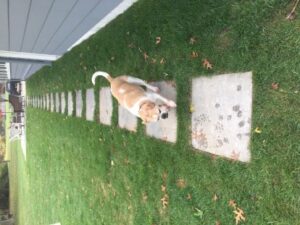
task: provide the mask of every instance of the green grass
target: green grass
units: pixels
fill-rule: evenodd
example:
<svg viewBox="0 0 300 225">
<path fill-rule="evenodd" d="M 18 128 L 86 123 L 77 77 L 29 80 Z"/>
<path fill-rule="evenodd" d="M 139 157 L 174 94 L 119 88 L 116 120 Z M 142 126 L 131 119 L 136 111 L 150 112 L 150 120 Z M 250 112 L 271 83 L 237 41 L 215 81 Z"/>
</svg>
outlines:
<svg viewBox="0 0 300 225">
<path fill-rule="evenodd" d="M 28 155 L 26 166 L 28 173 L 28 192 L 21 208 L 22 218 L 19 224 L 49 224 L 59 221 L 63 224 L 175 224 L 214 224 L 219 221 L 223 224 L 235 224 L 234 216 L 227 202 L 233 198 L 246 213 L 246 224 L 299 225 L 300 191 L 300 145 L 299 141 L 300 127 L 300 99 L 299 95 L 300 83 L 300 18 L 288 22 L 284 17 L 291 8 L 285 1 L 201 1 L 141 0 L 125 13 L 95 35 L 66 54 L 51 67 L 47 67 L 36 73 L 27 83 L 29 95 L 40 95 L 51 92 L 72 91 L 93 87 L 90 80 L 93 71 L 102 70 L 114 75 L 131 74 L 147 80 L 176 80 L 179 95 L 177 112 L 179 121 L 178 140 L 177 144 L 169 144 L 147 137 L 140 123 L 136 135 L 117 128 L 117 115 L 115 109 L 111 128 L 76 118 L 29 108 L 27 125 Z M 192 77 L 253 70 L 254 94 L 252 127 L 261 127 L 262 134 L 252 133 L 251 144 L 252 160 L 250 164 L 243 164 L 194 152 L 190 143 L 190 94 Z M 160 199 L 164 196 L 160 187 L 166 185 L 170 205 L 163 211 Z M 208 72 L 202 66 L 202 60 L 206 58 L 213 63 L 214 69 Z M 155 65 L 145 60 L 139 49 L 158 61 Z M 177 179 L 185 179 L 186 187 L 182 189 L 176 186 Z M 95 92 L 97 99 L 99 87 L 108 84 L 104 79 L 97 83 Z M 203 211 L 203 218 L 195 217 L 195 207 Z M 199 59 L 190 59 L 191 51 L 199 52 Z M 279 90 L 271 90 L 271 82 L 279 82 Z M 194 46 L 188 42 L 193 35 L 198 39 Z M 161 44 L 155 45 L 156 36 L 161 36 Z M 215 202 L 211 199 L 215 193 L 220 198 Z M 166 60 L 165 64 L 158 63 L 163 56 Z M 165 182 L 163 178 L 164 172 L 168 174 Z M 188 194 L 192 196 L 190 200 L 186 198 Z M 147 195 L 147 200 L 143 200 L 143 195 Z"/>
</svg>

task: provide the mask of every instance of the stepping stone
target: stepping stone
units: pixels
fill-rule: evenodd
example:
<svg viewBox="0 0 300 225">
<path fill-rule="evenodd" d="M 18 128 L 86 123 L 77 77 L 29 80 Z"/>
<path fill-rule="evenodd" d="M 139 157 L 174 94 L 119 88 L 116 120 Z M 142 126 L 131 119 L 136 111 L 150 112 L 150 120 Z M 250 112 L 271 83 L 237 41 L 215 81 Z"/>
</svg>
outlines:
<svg viewBox="0 0 300 225">
<path fill-rule="evenodd" d="M 83 91 L 79 90 L 77 91 L 76 92 L 76 117 L 82 117 L 82 109 L 83 105 L 82 98 L 82 92 Z"/>
<path fill-rule="evenodd" d="M 57 113 L 61 112 L 60 111 L 60 102 L 59 93 L 56 93 L 55 96 L 56 97 L 55 104 L 56 105 L 55 108 Z"/>
<path fill-rule="evenodd" d="M 91 89 L 87 89 L 86 92 L 86 119 L 93 122 L 94 118 L 95 103 L 94 90 L 92 87 Z"/>
<path fill-rule="evenodd" d="M 50 111 L 49 110 L 50 108 L 49 104 L 50 106 L 50 99 L 49 94 L 46 94 L 46 110 Z"/>
<path fill-rule="evenodd" d="M 66 111 L 66 103 L 65 94 L 63 91 L 61 94 L 61 112 L 63 115 Z"/>
<path fill-rule="evenodd" d="M 50 111 L 53 112 L 54 112 L 54 95 L 52 92 L 50 95 Z"/>
<path fill-rule="evenodd" d="M 147 124 L 146 127 L 146 134 L 155 138 L 175 143 L 177 139 L 177 120 L 176 109 L 171 109 L 169 112 L 168 118 L 166 119 L 162 119 L 157 122 Z M 154 82 L 150 84 L 157 87 L 160 89 L 160 94 L 168 99 L 172 100 L 176 103 L 176 87 L 175 82 L 171 81 L 166 81 L 168 82 L 162 81 L 164 82 Z"/>
<path fill-rule="evenodd" d="M 110 87 L 102 87 L 99 93 L 99 118 L 101 123 L 107 125 L 111 125 L 111 120 L 113 109 L 112 95 L 111 94 Z"/>
<path fill-rule="evenodd" d="M 74 107 L 73 101 L 72 92 L 69 91 L 68 94 L 68 115 L 71 116 L 72 116 Z"/>
<path fill-rule="evenodd" d="M 137 117 L 132 114 L 126 109 L 119 105 L 118 108 L 118 124 L 120 128 L 126 129 L 130 131 L 136 132 L 137 128 Z"/>
<path fill-rule="evenodd" d="M 211 77 L 202 77 L 193 79 L 192 86 L 192 106 L 193 110 L 192 115 L 192 145 L 197 149 L 217 155 L 223 156 L 231 159 L 246 162 L 250 162 L 250 149 L 249 149 L 251 129 L 252 95 L 252 72 L 240 73 L 219 75 Z"/>
<path fill-rule="evenodd" d="M 47 104 L 46 99 L 46 95 L 44 95 L 43 98 L 44 105 L 43 106 L 44 110 L 46 110 L 46 105 L 47 107 L 46 102 Z"/>
</svg>

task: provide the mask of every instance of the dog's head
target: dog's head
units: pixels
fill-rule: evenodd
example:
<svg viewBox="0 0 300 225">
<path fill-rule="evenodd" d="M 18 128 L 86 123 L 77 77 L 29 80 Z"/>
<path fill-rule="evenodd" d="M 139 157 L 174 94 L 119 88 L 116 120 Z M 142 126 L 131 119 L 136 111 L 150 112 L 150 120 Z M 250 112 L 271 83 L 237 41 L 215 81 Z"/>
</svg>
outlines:
<svg viewBox="0 0 300 225">
<path fill-rule="evenodd" d="M 151 122 L 155 122 L 161 119 L 167 119 L 168 117 L 168 113 L 170 109 L 170 107 L 164 104 L 162 105 L 158 105 L 152 102 L 146 102 L 142 104 L 139 111 L 139 115 L 142 120 L 143 120 L 143 124 L 149 123 Z"/>
</svg>

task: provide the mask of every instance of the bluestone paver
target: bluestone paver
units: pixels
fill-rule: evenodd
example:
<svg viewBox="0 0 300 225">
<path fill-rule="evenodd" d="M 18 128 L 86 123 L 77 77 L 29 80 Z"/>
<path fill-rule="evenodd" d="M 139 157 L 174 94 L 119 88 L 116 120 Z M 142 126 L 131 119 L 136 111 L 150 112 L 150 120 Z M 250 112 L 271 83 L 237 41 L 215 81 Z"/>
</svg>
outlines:
<svg viewBox="0 0 300 225">
<path fill-rule="evenodd" d="M 217 155 L 223 156 L 231 159 L 246 162 L 250 162 L 250 149 L 249 149 L 251 129 L 252 99 L 252 72 L 240 73 L 219 75 L 211 77 L 202 77 L 193 79 L 192 86 L 192 145 L 197 149 Z"/>
<path fill-rule="evenodd" d="M 168 118 L 166 119 L 160 119 L 159 121 L 152 123 L 147 124 L 146 127 L 146 134 L 153 137 L 167 141 L 175 143 L 177 138 L 177 121 L 176 108 L 172 108 L 169 112 L 168 114 Z M 166 81 L 162 82 L 154 82 L 150 84 L 157 87 L 160 89 L 160 94 L 164 97 L 173 101 L 176 102 L 176 87 L 175 82 L 171 81 Z M 158 103 L 163 103 L 159 101 Z"/>
<path fill-rule="evenodd" d="M 94 119 L 95 102 L 94 90 L 92 87 L 91 89 L 87 89 L 86 92 L 86 119 L 89 121 L 93 121 Z"/>
<path fill-rule="evenodd" d="M 70 90 L 68 93 L 68 115 L 71 116 L 72 116 L 74 108 L 73 98 L 72 93 Z"/>
<path fill-rule="evenodd" d="M 61 112 L 63 115 L 66 111 L 66 103 L 65 94 L 63 91 L 61 94 Z"/>
<path fill-rule="evenodd" d="M 83 91 L 80 90 L 76 91 L 76 117 L 82 117 L 83 99 L 82 101 L 82 92 Z"/>
<path fill-rule="evenodd" d="M 56 93 L 55 96 L 55 109 L 58 114 L 60 111 L 60 100 L 59 93 Z"/>
<path fill-rule="evenodd" d="M 119 105 L 118 108 L 118 124 L 120 128 L 126 129 L 130 131 L 136 132 L 137 126 L 137 117 L 135 116 L 126 109 Z"/>
<path fill-rule="evenodd" d="M 100 89 L 99 94 L 99 112 L 100 122 L 103 124 L 107 125 L 111 125 L 111 120 L 113 109 L 112 97 L 111 92 L 109 87 L 104 87 Z"/>
</svg>

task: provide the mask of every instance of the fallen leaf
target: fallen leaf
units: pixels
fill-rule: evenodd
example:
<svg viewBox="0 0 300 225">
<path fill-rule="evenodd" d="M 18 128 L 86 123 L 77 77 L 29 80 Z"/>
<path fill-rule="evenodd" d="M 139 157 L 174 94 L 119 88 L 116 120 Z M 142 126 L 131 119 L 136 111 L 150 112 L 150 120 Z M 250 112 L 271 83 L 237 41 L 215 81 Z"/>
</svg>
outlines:
<svg viewBox="0 0 300 225">
<path fill-rule="evenodd" d="M 199 217 L 201 220 L 203 217 L 203 211 L 197 208 L 195 208 L 196 212 L 197 213 L 194 213 L 195 218 L 196 217 Z"/>
<path fill-rule="evenodd" d="M 189 111 L 190 109 L 190 113 L 193 113 L 195 110 L 193 103 L 192 105 L 191 103 L 190 107 Z"/>
<path fill-rule="evenodd" d="M 155 64 L 157 60 L 153 58 L 152 57 L 151 63 Z"/>
<path fill-rule="evenodd" d="M 165 183 L 168 175 L 168 174 L 165 170 L 162 175 L 162 178 Z"/>
<path fill-rule="evenodd" d="M 166 186 L 165 185 L 161 185 L 161 190 L 162 192 L 166 192 Z"/>
<path fill-rule="evenodd" d="M 186 181 L 183 179 L 178 179 L 176 183 L 177 187 L 181 189 L 184 189 L 186 186 Z"/>
<path fill-rule="evenodd" d="M 215 225 L 221 225 L 220 221 L 216 221 Z"/>
<path fill-rule="evenodd" d="M 204 68 L 208 69 L 212 69 L 213 67 L 211 63 L 206 59 L 204 59 L 203 64 L 202 64 Z"/>
<path fill-rule="evenodd" d="M 271 86 L 273 90 L 277 90 L 279 87 L 279 83 L 273 82 L 271 85 Z"/>
<path fill-rule="evenodd" d="M 156 46 L 158 43 L 159 45 L 161 41 L 161 37 L 156 37 Z"/>
<path fill-rule="evenodd" d="M 199 56 L 197 52 L 196 51 L 192 51 L 191 56 L 191 58 L 197 58 Z"/>
<path fill-rule="evenodd" d="M 149 58 L 149 57 L 145 51 L 143 54 L 145 61 Z"/>
<path fill-rule="evenodd" d="M 229 206 L 233 207 L 235 209 L 237 205 L 235 201 L 236 200 L 230 200 L 229 202 Z"/>
<path fill-rule="evenodd" d="M 192 198 L 192 196 L 189 192 L 186 198 L 187 200 L 191 200 Z"/>
<path fill-rule="evenodd" d="M 163 206 L 163 209 L 167 208 L 167 207 L 169 203 L 169 198 L 168 194 L 165 193 L 163 197 L 162 199 L 161 197 L 161 202 Z"/>
<path fill-rule="evenodd" d="M 192 36 L 194 37 L 191 37 L 189 43 L 191 44 L 195 44 L 196 42 L 196 37 Z"/>
<path fill-rule="evenodd" d="M 235 215 L 236 225 L 242 220 L 243 221 L 245 221 L 246 220 L 243 210 L 239 208 L 237 208 L 237 209 L 233 211 Z"/>
<path fill-rule="evenodd" d="M 263 132 L 262 131 L 259 127 L 256 127 L 254 131 L 254 132 L 259 134 Z"/>
<path fill-rule="evenodd" d="M 216 202 L 218 199 L 218 197 L 215 193 L 212 199 L 212 200 Z"/>
<path fill-rule="evenodd" d="M 166 61 L 163 57 L 160 61 L 160 64 L 165 64 L 166 62 Z"/>
</svg>

